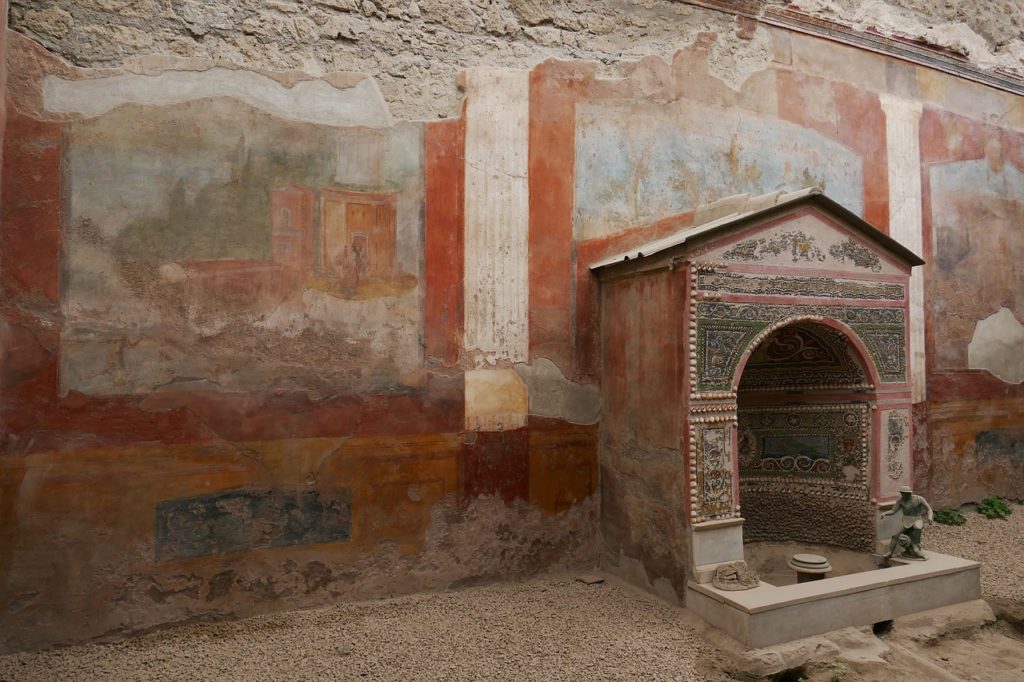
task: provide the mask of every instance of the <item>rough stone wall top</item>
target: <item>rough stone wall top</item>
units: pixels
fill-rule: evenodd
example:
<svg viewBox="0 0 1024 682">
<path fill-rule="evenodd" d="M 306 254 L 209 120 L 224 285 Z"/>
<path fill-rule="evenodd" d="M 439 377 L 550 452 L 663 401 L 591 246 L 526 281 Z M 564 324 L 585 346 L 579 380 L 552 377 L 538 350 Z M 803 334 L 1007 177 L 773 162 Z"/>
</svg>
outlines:
<svg viewBox="0 0 1024 682">
<path fill-rule="evenodd" d="M 315 75 L 341 70 L 374 74 L 398 118 L 421 119 L 458 114 L 461 98 L 455 84 L 458 70 L 478 66 L 530 67 L 549 57 L 596 60 L 607 66 L 651 54 L 668 55 L 704 30 L 720 33 L 710 67 L 712 74 L 735 84 L 767 61 L 768 45 L 761 32 L 746 33 L 729 12 L 712 10 L 705 6 L 734 7 L 736 2 L 672 0 L 238 0 L 12 0 L 10 27 L 30 36 L 70 62 L 84 67 L 140 63 L 155 55 L 175 55 L 223 61 L 258 69 L 301 69 Z M 802 0 L 798 4 L 773 0 L 755 0 L 743 6 L 792 6 L 859 27 L 918 39 L 962 53 L 981 67 L 1020 69 L 1024 58 L 1021 30 L 1024 25 L 1024 7 L 1012 2 L 978 3 L 971 0 L 901 0 L 858 2 L 847 0 Z"/>
<path fill-rule="evenodd" d="M 978 2 L 974 0 L 799 0 L 795 2 L 772 0 L 771 5 L 782 5 L 850 25 L 856 29 L 904 38 L 964 57 L 982 69 L 1000 69 L 1020 75 L 1024 53 L 1024 7 L 1020 2 Z"/>
<path fill-rule="evenodd" d="M 12 27 L 34 38 L 70 62 L 83 66 L 129 65 L 148 55 L 174 55 L 217 60 L 251 68 L 300 69 L 314 75 L 343 69 L 375 75 L 397 118 L 425 119 L 457 114 L 462 100 L 456 86 L 458 70 L 479 66 L 530 67 L 549 57 L 598 60 L 605 63 L 648 54 L 668 54 L 703 31 L 731 32 L 731 15 L 704 12 L 682 3 L 665 0 L 647 0 L 636 5 L 620 0 L 376 0 L 251 0 L 210 2 L 194 0 L 14 0 L 11 13 Z M 748 42 L 735 37 L 733 50 L 743 49 Z"/>
</svg>

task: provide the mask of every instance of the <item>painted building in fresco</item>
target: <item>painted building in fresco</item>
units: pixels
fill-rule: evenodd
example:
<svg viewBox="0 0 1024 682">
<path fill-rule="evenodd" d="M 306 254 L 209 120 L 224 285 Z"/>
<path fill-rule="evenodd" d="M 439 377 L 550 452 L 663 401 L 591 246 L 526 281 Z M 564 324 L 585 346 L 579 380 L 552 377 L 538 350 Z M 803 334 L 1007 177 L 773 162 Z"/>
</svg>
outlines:
<svg viewBox="0 0 1024 682">
<path fill-rule="evenodd" d="M 198 618 L 230 616 L 520 576 L 548 567 L 601 560 L 678 603 L 686 540 L 649 547 L 647 540 L 688 524 L 679 434 L 656 441 L 648 459 L 607 464 L 598 454 L 611 439 L 665 426 L 607 411 L 601 292 L 592 265 L 708 219 L 728 196 L 793 192 L 813 186 L 926 261 L 902 282 L 885 281 L 866 298 L 905 311 L 904 396 L 872 418 L 878 467 L 865 471 L 815 434 L 772 433 L 770 421 L 794 416 L 750 411 L 737 438 L 737 486 L 775 466 L 802 466 L 801 476 L 852 476 L 868 497 L 860 513 L 885 496 L 868 485 L 910 480 L 938 506 L 978 500 L 989 493 L 1017 498 L 1024 487 L 1024 282 L 1019 264 L 1024 258 L 1024 80 L 1010 68 L 986 71 L 966 57 L 833 24 L 790 10 L 710 1 L 674 5 L 620 48 L 617 15 L 583 14 L 573 23 L 530 15 L 514 38 L 467 9 L 468 24 L 435 21 L 425 3 L 420 17 L 319 16 L 309 42 L 327 55 L 354 20 L 365 33 L 392 19 L 485 49 L 509 40 L 508 61 L 430 56 L 461 88 L 448 116 L 409 104 L 448 96 L 411 61 L 374 70 L 370 62 L 320 61 L 320 76 L 253 63 L 244 51 L 221 50 L 183 61 L 159 41 L 102 54 L 63 30 L 53 2 L 31 14 L 19 1 L 3 39 L 4 91 L 0 220 L 0 650 L 16 650 Z M 807 323 L 774 340 L 778 349 L 804 343 L 853 385 L 865 378 L 833 332 Z M 639 291 L 624 320 L 678 315 L 684 298 Z M 632 388 L 665 405 L 684 403 L 676 388 L 640 371 Z M 683 364 L 687 348 L 623 345 L 623 366 L 637 369 L 641 352 Z M 839 410 L 822 417 L 849 440 L 864 416 Z M 859 251 L 829 242 L 820 253 L 860 272 Z M 766 346 L 743 379 L 752 391 L 773 361 Z M 776 248 L 767 244 L 734 245 L 736 264 Z M 701 281 L 707 287 L 759 286 L 718 273 Z M 569 42 L 548 40 L 557 23 L 585 32 Z M 641 475 L 663 487 L 644 497 L 632 493 Z M 800 239 L 775 253 L 818 255 Z M 794 443 L 817 456 L 790 463 Z M 897 307 L 886 286 L 905 287 Z"/>
</svg>

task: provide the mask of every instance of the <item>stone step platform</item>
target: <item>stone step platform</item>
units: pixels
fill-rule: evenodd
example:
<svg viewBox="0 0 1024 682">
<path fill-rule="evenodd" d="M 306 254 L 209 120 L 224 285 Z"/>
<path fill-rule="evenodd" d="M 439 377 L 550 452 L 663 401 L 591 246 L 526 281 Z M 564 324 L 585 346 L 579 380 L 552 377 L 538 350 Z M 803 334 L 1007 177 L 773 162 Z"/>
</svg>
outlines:
<svg viewBox="0 0 1024 682">
<path fill-rule="evenodd" d="M 775 586 L 762 582 L 758 587 L 743 591 L 722 591 L 707 583 L 689 582 L 686 592 L 686 608 L 750 648 L 770 646 L 851 626 L 871 625 L 922 611 L 981 598 L 980 563 L 948 555 L 924 551 L 925 561 L 907 563 L 895 562 L 889 567 L 793 585 Z"/>
</svg>

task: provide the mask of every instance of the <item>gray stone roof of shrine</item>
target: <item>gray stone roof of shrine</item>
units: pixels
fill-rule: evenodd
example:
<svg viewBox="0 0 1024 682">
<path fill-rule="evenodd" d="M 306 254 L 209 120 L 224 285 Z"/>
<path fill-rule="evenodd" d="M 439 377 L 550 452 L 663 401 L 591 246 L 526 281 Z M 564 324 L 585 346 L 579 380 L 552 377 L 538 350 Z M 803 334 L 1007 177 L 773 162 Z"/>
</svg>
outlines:
<svg viewBox="0 0 1024 682">
<path fill-rule="evenodd" d="M 826 212 L 836 216 L 870 240 L 901 258 L 912 266 L 925 264 L 923 259 L 891 237 L 828 197 L 816 186 L 791 192 L 779 191 L 758 196 L 744 194 L 731 196 L 699 208 L 695 212 L 693 225 L 680 230 L 669 236 L 655 240 L 596 262 L 588 266 L 594 271 L 613 265 L 651 256 L 720 231 L 725 231 L 748 221 L 784 211 L 802 203 L 815 204 Z"/>
</svg>

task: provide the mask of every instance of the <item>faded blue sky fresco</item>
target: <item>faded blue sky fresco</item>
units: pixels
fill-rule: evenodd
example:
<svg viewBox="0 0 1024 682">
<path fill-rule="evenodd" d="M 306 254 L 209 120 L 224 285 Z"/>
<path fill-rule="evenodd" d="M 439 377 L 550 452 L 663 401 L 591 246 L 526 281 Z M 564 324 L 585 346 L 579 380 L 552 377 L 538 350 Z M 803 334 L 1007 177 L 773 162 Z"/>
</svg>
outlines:
<svg viewBox="0 0 1024 682">
<path fill-rule="evenodd" d="M 577 238 L 588 239 L 616 232 L 630 226 L 666 217 L 733 194 L 742 193 L 761 194 L 781 189 L 793 190 L 812 185 L 822 186 L 829 196 L 856 213 L 863 216 L 863 174 L 861 160 L 853 151 L 815 131 L 786 122 L 686 103 L 659 105 L 644 103 L 601 103 L 581 106 L 577 115 L 575 199 L 575 228 Z"/>
</svg>

